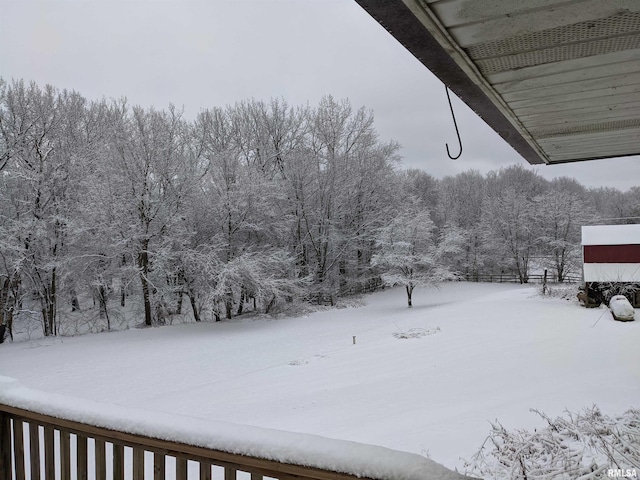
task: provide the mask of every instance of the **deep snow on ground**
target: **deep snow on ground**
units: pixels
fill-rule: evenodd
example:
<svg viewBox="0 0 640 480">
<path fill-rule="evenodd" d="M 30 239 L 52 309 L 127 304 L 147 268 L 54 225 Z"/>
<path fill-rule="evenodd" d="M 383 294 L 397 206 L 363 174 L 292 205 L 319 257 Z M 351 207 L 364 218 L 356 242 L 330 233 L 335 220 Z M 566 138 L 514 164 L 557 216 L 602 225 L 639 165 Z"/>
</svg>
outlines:
<svg viewBox="0 0 640 480">
<path fill-rule="evenodd" d="M 414 307 L 408 310 L 403 289 L 391 289 L 365 297 L 363 307 L 328 310 L 293 319 L 242 318 L 216 323 L 189 324 L 5 344 L 0 346 L 0 375 L 17 378 L 27 386 L 45 391 L 146 409 L 363 442 L 428 455 L 449 468 L 462 467 L 461 457 L 469 458 L 489 434 L 489 422 L 497 418 L 506 428 L 534 428 L 542 425 L 539 417 L 528 410 L 533 407 L 553 417 L 597 404 L 605 414 L 616 415 L 637 404 L 640 397 L 640 322 L 616 323 L 606 309 L 584 309 L 571 300 L 541 298 L 537 287 L 496 284 L 448 283 L 437 289 L 418 289 L 414 294 Z"/>
</svg>

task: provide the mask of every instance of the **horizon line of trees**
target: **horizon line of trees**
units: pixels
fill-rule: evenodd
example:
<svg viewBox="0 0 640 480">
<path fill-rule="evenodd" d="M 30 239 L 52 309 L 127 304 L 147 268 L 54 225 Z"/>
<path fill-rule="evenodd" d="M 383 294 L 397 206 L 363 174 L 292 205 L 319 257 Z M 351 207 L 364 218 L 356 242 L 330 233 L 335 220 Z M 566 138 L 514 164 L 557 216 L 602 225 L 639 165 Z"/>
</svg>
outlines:
<svg viewBox="0 0 640 480">
<path fill-rule="evenodd" d="M 110 316 L 115 300 L 123 307 L 133 297 L 143 305 L 144 325 L 159 323 L 189 307 L 196 322 L 207 313 L 216 320 L 238 316 L 250 309 L 271 314 L 294 300 L 333 304 L 337 297 L 376 289 L 385 284 L 406 286 L 409 306 L 413 287 L 451 278 L 476 278 L 480 272 L 513 271 L 524 284 L 534 267 L 551 268 L 559 281 L 579 268 L 580 226 L 600 217 L 614 218 L 640 216 L 640 186 L 624 192 L 611 188 L 588 189 L 568 177 L 549 181 L 518 165 L 483 175 L 473 170 L 438 180 L 422 170 L 399 170 L 399 144 L 379 140 L 372 112 L 327 96 L 316 106 L 290 106 L 282 99 L 241 101 L 232 106 L 203 109 L 194 120 L 187 120 L 175 106 L 160 110 L 129 106 L 125 99 L 90 102 L 76 92 L 0 78 L 0 325 L 10 326 L 25 310 L 38 311 L 44 335 L 57 335 L 64 315 L 86 308 L 90 297 L 106 329 L 110 328 Z"/>
</svg>

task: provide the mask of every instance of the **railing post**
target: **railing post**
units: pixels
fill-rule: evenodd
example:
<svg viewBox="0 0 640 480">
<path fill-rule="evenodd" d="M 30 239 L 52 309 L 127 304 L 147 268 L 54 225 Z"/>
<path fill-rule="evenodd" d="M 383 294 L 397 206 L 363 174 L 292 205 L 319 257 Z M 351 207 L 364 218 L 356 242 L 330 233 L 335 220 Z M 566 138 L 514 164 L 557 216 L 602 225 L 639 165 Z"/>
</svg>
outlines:
<svg viewBox="0 0 640 480">
<path fill-rule="evenodd" d="M 67 431 L 60 430 L 59 436 L 60 442 L 60 451 L 59 455 L 61 468 L 61 475 L 62 479 L 67 479 L 71 477 L 71 458 L 70 437 L 70 433 Z"/>
<path fill-rule="evenodd" d="M 45 480 L 51 480 L 55 479 L 55 441 L 54 428 L 49 425 L 44 425 L 44 444 L 45 474 L 44 476 Z"/>
<path fill-rule="evenodd" d="M 113 459 L 112 463 L 113 467 L 113 476 L 114 480 L 124 480 L 124 446 L 120 444 L 113 443 Z"/>
<path fill-rule="evenodd" d="M 29 423 L 29 454 L 30 460 L 29 460 L 31 472 L 31 480 L 40 480 L 40 449 L 39 447 L 40 431 L 39 427 L 32 419 Z"/>
<path fill-rule="evenodd" d="M 13 436 L 14 456 L 13 454 L 15 475 L 16 480 L 25 480 L 25 455 L 24 432 L 24 425 L 23 420 L 14 417 L 13 422 Z"/>
<path fill-rule="evenodd" d="M 95 456 L 95 476 L 96 480 L 106 480 L 106 464 L 105 441 L 96 439 L 94 442 Z"/>
<path fill-rule="evenodd" d="M 87 454 L 88 446 L 88 441 L 86 436 L 82 435 L 76 435 L 77 455 L 76 453 L 77 461 L 76 459 L 77 467 L 77 480 L 87 480 L 88 468 L 88 458 Z"/>
<path fill-rule="evenodd" d="M 165 458 L 164 454 L 158 452 L 154 452 L 154 480 L 165 480 Z"/>
<path fill-rule="evenodd" d="M 187 459 L 182 457 L 176 457 L 176 480 L 186 480 L 187 478 L 188 468 Z"/>
<path fill-rule="evenodd" d="M 207 462 L 203 461 L 201 461 L 199 466 L 200 470 L 200 480 L 211 480 L 211 464 Z"/>
<path fill-rule="evenodd" d="M 144 454 L 145 454 L 144 450 L 136 446 L 133 451 L 133 479 L 144 479 Z"/>
<path fill-rule="evenodd" d="M 8 479 L 12 478 L 11 465 L 11 433 L 10 418 L 7 413 L 0 411 L 0 477 Z"/>
</svg>

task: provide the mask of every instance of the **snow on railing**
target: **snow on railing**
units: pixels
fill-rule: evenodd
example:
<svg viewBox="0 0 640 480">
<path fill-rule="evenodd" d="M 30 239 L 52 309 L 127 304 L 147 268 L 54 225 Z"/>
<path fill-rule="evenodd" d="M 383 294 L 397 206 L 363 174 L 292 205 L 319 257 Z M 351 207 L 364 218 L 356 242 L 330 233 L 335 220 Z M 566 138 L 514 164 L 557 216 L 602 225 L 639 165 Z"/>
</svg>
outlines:
<svg viewBox="0 0 640 480">
<path fill-rule="evenodd" d="M 460 480 L 468 478 L 421 456 L 376 446 L 309 435 L 213 421 L 190 417 L 135 409 L 40 392 L 23 386 L 15 380 L 0 376 L 0 478 L 10 480 L 96 479 L 131 480 L 198 479 L 202 480 L 247 478 L 258 480 L 270 478 L 283 480 L 298 479 L 332 480 L 363 479 L 386 480 Z"/>
</svg>

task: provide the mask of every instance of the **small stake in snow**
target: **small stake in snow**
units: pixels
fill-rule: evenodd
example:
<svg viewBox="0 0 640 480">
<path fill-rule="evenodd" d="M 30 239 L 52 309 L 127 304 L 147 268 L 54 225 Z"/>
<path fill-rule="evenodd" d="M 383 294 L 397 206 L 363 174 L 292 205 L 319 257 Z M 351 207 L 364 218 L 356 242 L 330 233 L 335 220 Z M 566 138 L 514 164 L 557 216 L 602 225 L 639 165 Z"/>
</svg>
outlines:
<svg viewBox="0 0 640 480">
<path fill-rule="evenodd" d="M 356 336 L 355 335 L 351 338 L 353 338 L 353 343 L 355 346 L 356 342 Z"/>
</svg>

